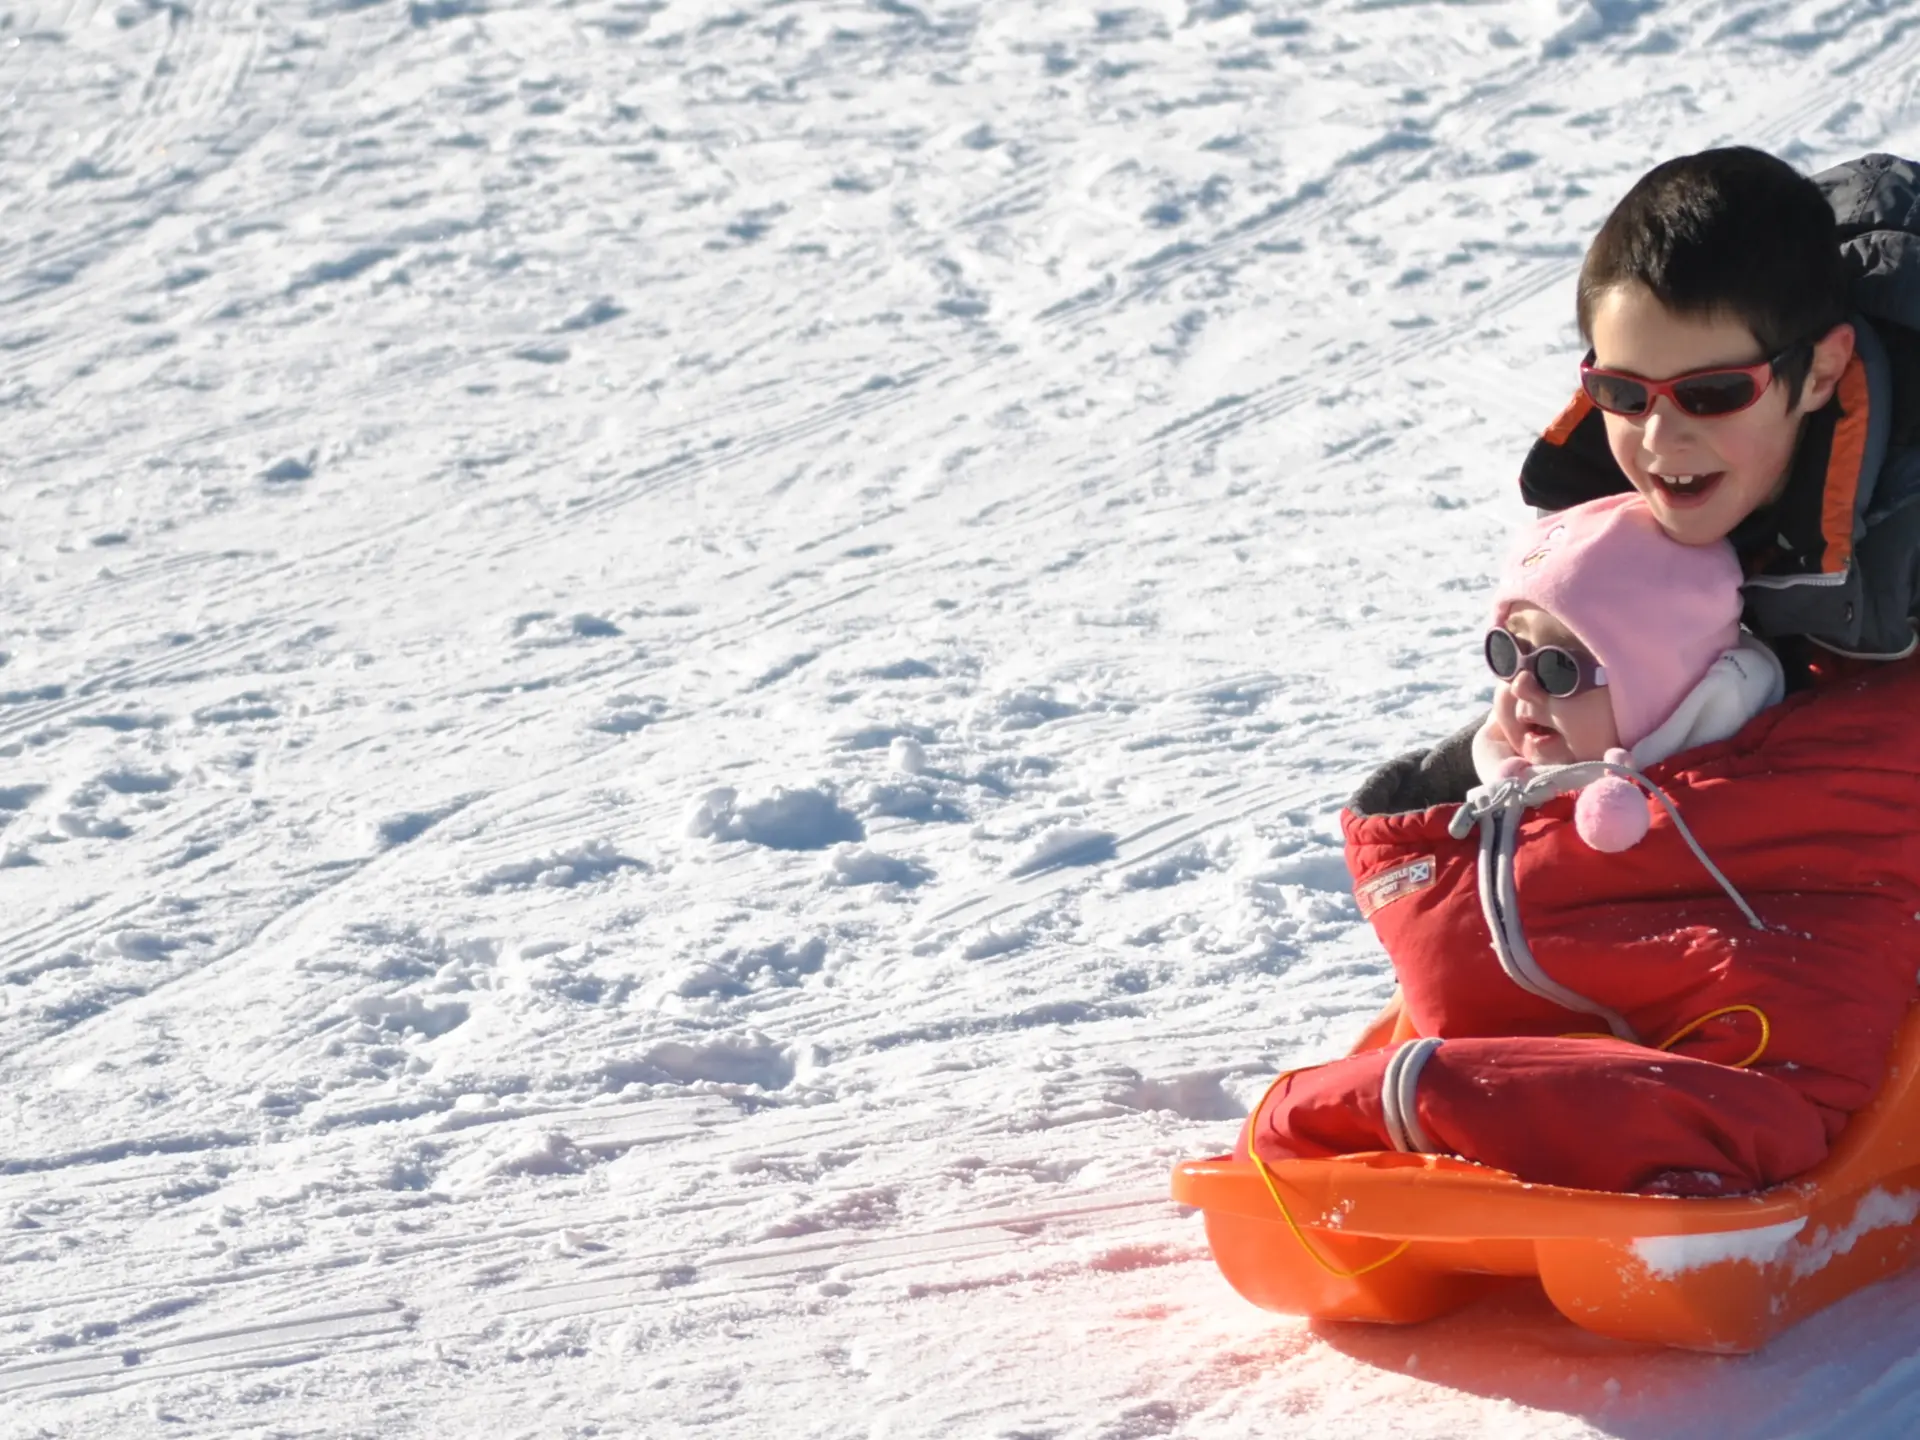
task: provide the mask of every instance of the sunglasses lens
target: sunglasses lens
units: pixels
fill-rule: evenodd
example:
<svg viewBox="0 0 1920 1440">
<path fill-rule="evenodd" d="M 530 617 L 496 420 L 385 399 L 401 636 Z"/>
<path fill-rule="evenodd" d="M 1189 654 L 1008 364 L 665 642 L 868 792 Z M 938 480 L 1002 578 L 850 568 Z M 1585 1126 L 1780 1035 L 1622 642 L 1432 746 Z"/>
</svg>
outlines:
<svg viewBox="0 0 1920 1440">
<path fill-rule="evenodd" d="M 1512 637 L 1503 630 L 1495 629 L 1488 633 L 1485 643 L 1486 658 L 1492 672 L 1500 679 L 1511 679 L 1518 671 L 1520 658 L 1517 646 Z"/>
<path fill-rule="evenodd" d="M 1572 695 L 1579 688 L 1580 668 L 1574 657 L 1564 650 L 1547 646 L 1537 652 L 1534 664 L 1534 673 L 1542 688 L 1551 696 L 1562 698 Z"/>
<path fill-rule="evenodd" d="M 1645 413 L 1649 405 L 1649 393 L 1645 386 L 1630 378 L 1601 372 L 1585 372 L 1582 377 L 1583 387 L 1594 404 L 1604 411 L 1627 416 L 1635 416 Z"/>
<path fill-rule="evenodd" d="M 1695 377 L 1675 385 L 1673 394 L 1680 407 L 1694 417 L 1711 417 L 1733 413 L 1748 407 L 1758 396 L 1752 376 L 1737 371 Z"/>
</svg>

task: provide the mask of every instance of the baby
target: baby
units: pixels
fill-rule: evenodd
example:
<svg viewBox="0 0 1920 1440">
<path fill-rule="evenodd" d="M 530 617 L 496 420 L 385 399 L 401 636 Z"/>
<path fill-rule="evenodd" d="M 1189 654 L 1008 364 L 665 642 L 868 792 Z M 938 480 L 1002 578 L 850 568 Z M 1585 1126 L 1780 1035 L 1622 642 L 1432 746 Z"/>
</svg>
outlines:
<svg viewBox="0 0 1920 1440">
<path fill-rule="evenodd" d="M 1684 546 L 1666 535 L 1637 495 L 1618 495 L 1553 514 L 1533 524 L 1500 578 L 1484 654 L 1498 681 L 1492 713 L 1472 744 L 1479 784 L 1464 799 L 1428 753 L 1404 757 L 1369 777 L 1341 817 L 1357 901 L 1391 957 L 1400 989 L 1384 1025 L 1354 1055 L 1282 1076 L 1256 1108 L 1240 1141 L 1266 1162 L 1377 1150 L 1456 1154 L 1541 1182 L 1591 1189 L 1689 1195 L 1742 1193 L 1780 1182 L 1817 1164 L 1846 1120 L 1877 1088 L 1915 980 L 1920 850 L 1909 842 L 1911 804 L 1920 800 L 1920 759 L 1859 771 L 1861 749 L 1913 703 L 1904 666 L 1853 682 L 1839 704 L 1782 703 L 1779 662 L 1739 629 L 1741 572 L 1726 542 Z"/>
<path fill-rule="evenodd" d="M 1740 631 L 1742 574 L 1731 544 L 1723 540 L 1692 546 L 1671 539 L 1637 493 L 1592 502 L 1546 517 L 1530 527 L 1501 577 L 1484 655 L 1497 680 L 1491 716 L 1473 742 L 1477 777 L 1487 786 L 1546 767 L 1607 759 L 1644 768 L 1692 747 L 1729 737 L 1784 694 L 1782 669 L 1770 649 Z M 1647 813 L 1631 784 L 1617 777 L 1598 783 L 1575 811 L 1581 834 L 1598 849 L 1619 850 L 1641 838 Z"/>
</svg>

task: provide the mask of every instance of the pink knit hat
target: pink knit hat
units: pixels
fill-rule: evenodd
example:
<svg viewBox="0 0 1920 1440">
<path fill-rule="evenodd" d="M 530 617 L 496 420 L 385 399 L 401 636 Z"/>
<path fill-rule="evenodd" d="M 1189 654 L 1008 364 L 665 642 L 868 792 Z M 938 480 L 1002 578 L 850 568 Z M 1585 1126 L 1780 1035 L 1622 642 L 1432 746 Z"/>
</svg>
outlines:
<svg viewBox="0 0 1920 1440">
<path fill-rule="evenodd" d="M 1577 636 L 1603 667 L 1621 745 L 1631 747 L 1660 727 L 1718 658 L 1738 643 L 1742 573 L 1732 548 L 1725 540 L 1696 547 L 1673 540 L 1662 530 L 1639 494 L 1627 493 L 1585 503 L 1541 518 L 1523 536 L 1503 572 L 1496 594 L 1494 624 L 1503 625 L 1514 604 L 1525 601 L 1549 612 Z"/>
</svg>

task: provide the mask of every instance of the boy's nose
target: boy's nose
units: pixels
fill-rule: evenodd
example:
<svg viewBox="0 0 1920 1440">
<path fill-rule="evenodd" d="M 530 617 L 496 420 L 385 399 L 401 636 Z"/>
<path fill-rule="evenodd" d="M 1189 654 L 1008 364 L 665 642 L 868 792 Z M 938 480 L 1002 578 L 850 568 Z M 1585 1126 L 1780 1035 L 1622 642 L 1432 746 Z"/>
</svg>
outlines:
<svg viewBox="0 0 1920 1440">
<path fill-rule="evenodd" d="M 1650 442 L 1656 442 L 1664 437 L 1676 437 L 1689 433 L 1691 426 L 1691 418 L 1677 408 L 1668 396 L 1658 396 L 1651 409 L 1641 422 L 1642 435 Z"/>
</svg>

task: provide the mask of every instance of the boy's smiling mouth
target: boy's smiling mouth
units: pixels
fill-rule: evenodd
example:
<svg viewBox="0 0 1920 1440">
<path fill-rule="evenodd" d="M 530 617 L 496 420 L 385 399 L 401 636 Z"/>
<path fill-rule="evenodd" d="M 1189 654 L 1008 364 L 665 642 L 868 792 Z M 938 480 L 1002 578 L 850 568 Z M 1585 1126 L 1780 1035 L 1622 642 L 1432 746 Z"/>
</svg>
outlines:
<svg viewBox="0 0 1920 1440">
<path fill-rule="evenodd" d="M 1705 500 L 1725 477 L 1726 471 L 1715 471 L 1686 474 L 1667 474 L 1648 472 L 1656 483 L 1664 499 L 1680 504 L 1697 503 Z"/>
</svg>

